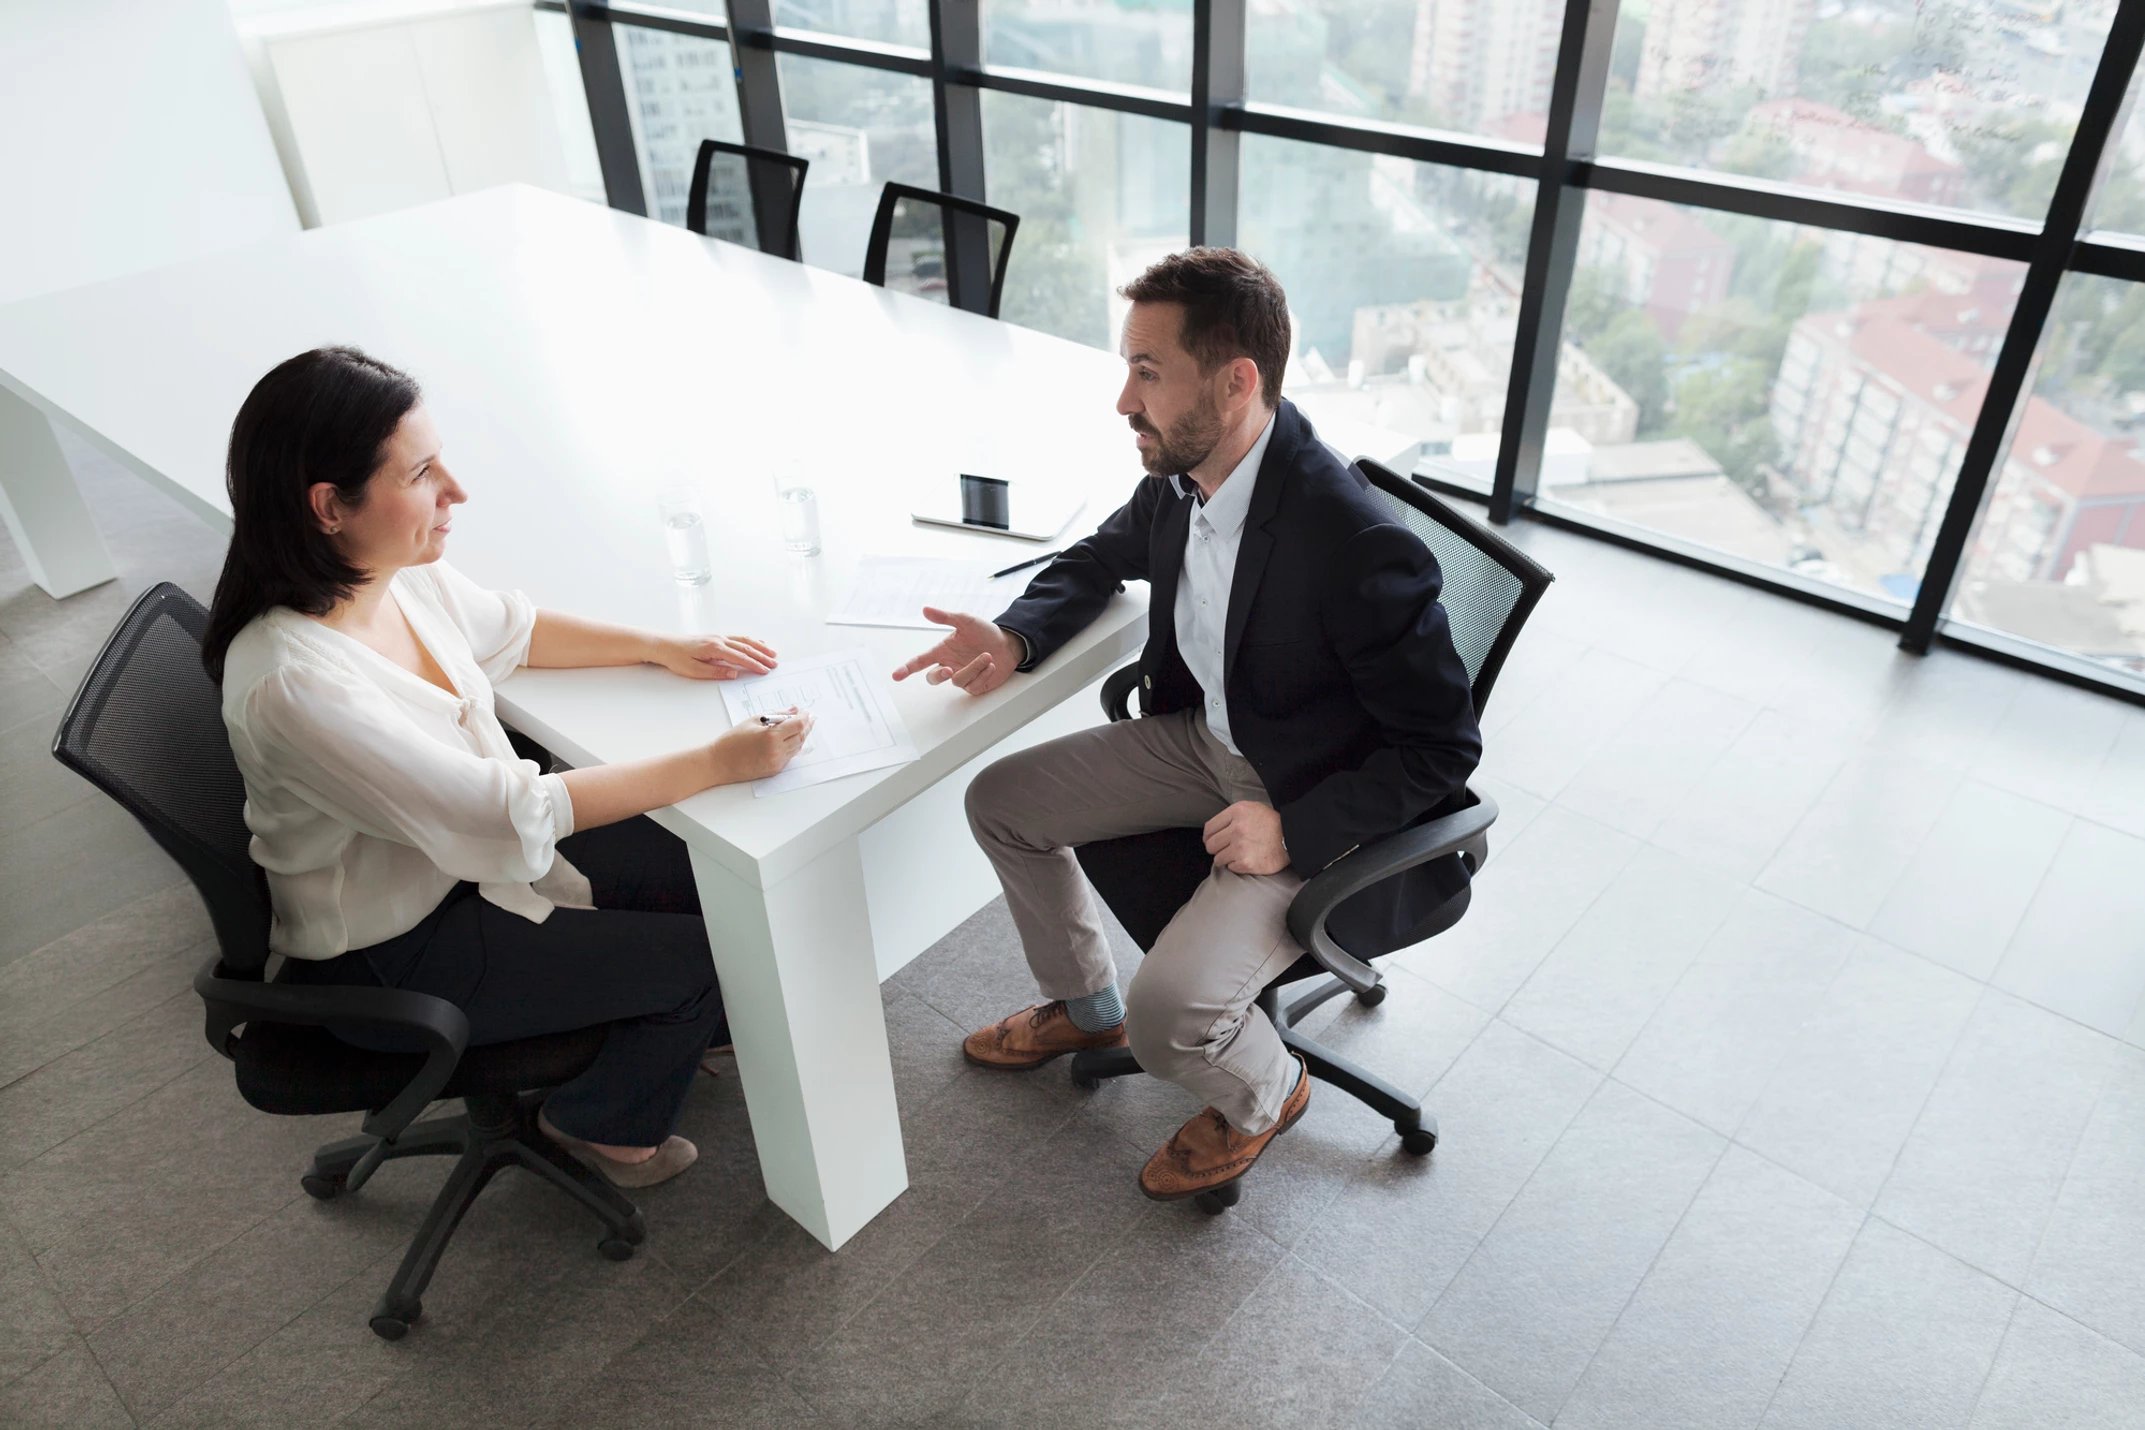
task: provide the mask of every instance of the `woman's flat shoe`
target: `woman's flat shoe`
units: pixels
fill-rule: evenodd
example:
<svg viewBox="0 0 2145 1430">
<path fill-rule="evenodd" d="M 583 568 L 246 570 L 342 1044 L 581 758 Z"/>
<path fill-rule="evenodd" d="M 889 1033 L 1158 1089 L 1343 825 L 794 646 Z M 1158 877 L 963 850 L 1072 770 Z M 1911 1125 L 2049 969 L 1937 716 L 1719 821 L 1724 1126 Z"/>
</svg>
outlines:
<svg viewBox="0 0 2145 1430">
<path fill-rule="evenodd" d="M 624 1189 L 646 1188 L 674 1178 L 697 1161 L 697 1148 L 690 1140 L 675 1135 L 667 1137 L 650 1157 L 638 1162 L 626 1162 L 615 1159 L 595 1149 L 591 1144 L 563 1133 L 540 1110 L 537 1119 L 539 1130 L 584 1164 L 597 1171 L 615 1186 Z"/>
</svg>

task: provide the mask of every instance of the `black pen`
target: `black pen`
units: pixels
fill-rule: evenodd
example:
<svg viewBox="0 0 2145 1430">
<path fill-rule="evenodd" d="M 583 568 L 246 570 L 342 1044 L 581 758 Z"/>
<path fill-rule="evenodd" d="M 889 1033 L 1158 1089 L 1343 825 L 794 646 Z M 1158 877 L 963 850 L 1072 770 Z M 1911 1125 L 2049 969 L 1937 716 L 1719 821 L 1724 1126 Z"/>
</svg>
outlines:
<svg viewBox="0 0 2145 1430">
<path fill-rule="evenodd" d="M 1053 559 L 1061 551 L 1053 550 L 1032 559 L 1008 567 L 993 573 L 990 579 L 995 580 L 1047 562 Z"/>
</svg>

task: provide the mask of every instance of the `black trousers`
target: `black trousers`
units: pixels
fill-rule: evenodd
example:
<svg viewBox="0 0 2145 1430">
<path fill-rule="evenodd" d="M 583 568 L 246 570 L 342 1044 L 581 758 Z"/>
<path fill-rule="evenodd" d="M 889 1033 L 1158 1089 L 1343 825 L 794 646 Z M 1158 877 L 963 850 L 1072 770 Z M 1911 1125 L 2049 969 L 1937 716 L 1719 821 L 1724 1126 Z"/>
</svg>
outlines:
<svg viewBox="0 0 2145 1430">
<path fill-rule="evenodd" d="M 643 816 L 570 836 L 558 848 L 591 881 L 596 910 L 558 908 L 540 925 L 484 901 L 473 884 L 461 883 L 417 927 L 393 939 L 325 961 L 287 960 L 283 977 L 305 982 L 385 986 L 431 994 L 456 1004 L 470 1020 L 472 1044 L 480 1045 L 610 1023 L 603 1049 L 585 1073 L 556 1089 L 545 1102 L 546 1115 L 561 1131 L 586 1140 L 621 1146 L 654 1146 L 672 1131 L 704 1050 L 729 1040 L 706 931 L 684 845 Z"/>
</svg>

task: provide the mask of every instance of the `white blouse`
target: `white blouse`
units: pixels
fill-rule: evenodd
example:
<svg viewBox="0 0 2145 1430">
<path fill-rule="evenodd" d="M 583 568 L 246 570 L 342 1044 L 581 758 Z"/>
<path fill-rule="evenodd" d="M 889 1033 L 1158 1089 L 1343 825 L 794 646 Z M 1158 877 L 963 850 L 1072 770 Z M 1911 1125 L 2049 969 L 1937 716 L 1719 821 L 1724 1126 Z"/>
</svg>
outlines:
<svg viewBox="0 0 2145 1430">
<path fill-rule="evenodd" d="M 245 626 L 228 649 L 222 711 L 247 792 L 245 812 L 252 858 L 265 870 L 273 907 L 270 947 L 283 955 L 319 960 L 384 941 L 414 928 L 460 880 L 473 881 L 489 902 L 539 923 L 557 906 L 592 908 L 590 884 L 555 848 L 573 829 L 572 803 L 562 778 L 516 756 L 495 714 L 492 684 L 525 662 L 535 622 L 535 607 L 522 592 L 488 592 L 441 561 L 396 572 L 388 587 L 418 638 L 460 694 L 450 694 L 353 638 L 287 608 L 273 608 Z"/>
</svg>

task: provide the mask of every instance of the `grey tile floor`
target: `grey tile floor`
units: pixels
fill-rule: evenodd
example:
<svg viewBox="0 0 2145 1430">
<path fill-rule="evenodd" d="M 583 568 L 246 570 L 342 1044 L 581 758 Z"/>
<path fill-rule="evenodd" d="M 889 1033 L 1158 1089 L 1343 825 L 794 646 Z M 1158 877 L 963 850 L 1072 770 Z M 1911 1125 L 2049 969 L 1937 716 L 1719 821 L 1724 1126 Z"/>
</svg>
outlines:
<svg viewBox="0 0 2145 1430">
<path fill-rule="evenodd" d="M 467 1219 L 409 1340 L 379 1343 L 362 1323 L 442 1169 L 397 1163 L 354 1198 L 316 1205 L 295 1184 L 307 1153 L 346 1125 L 255 1115 L 204 1042 L 188 979 L 209 935 L 193 897 L 147 840 L 43 753 L 63 696 L 134 591 L 166 576 L 206 595 L 219 553 L 205 528 L 90 455 L 80 455 L 124 580 L 54 604 L 0 551 L 0 1424 L 308 1423 L 1037 1426 L 1154 1423 L 1395 1427 L 2136 1426 L 2145 1387 L 2145 712 L 1954 655 L 1907 659 L 1880 632 L 1638 556 L 1533 527 L 1518 536 L 1561 576 L 1489 710 L 1485 777 L 1505 815 L 1469 921 L 1393 962 L 1387 1002 L 1325 1012 L 1328 1040 L 1428 1096 L 1445 1138 L 1427 1162 L 1402 1156 L 1388 1127 L 1330 1090 L 1256 1172 L 1239 1210 L 1218 1220 L 1142 1200 L 1137 1165 L 1190 1109 L 1169 1089 L 1134 1080 L 1083 1095 L 1057 1071 L 1009 1079 L 964 1068 L 958 1035 L 1028 996 L 1003 906 L 988 906 L 885 988 L 913 1188 L 839 1255 L 828 1255 L 763 1201 L 735 1078 L 702 1080 L 686 1121 L 705 1154 L 692 1175 L 643 1197 L 652 1239 L 633 1263 L 602 1261 L 580 1214 L 525 1180 L 499 1181 Z"/>
</svg>

